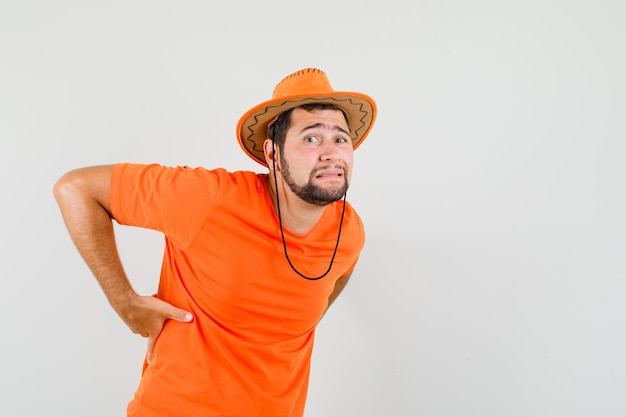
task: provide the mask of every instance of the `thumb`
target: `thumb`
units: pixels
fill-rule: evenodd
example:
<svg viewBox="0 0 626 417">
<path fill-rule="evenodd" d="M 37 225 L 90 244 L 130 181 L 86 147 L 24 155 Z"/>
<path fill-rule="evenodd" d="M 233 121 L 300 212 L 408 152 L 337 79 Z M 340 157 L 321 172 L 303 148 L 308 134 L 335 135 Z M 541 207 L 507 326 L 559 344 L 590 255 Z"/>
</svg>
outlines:
<svg viewBox="0 0 626 417">
<path fill-rule="evenodd" d="M 152 354 L 157 337 L 156 335 L 150 335 L 148 339 L 146 357 L 146 361 L 148 365 L 151 363 L 152 359 Z"/>
</svg>

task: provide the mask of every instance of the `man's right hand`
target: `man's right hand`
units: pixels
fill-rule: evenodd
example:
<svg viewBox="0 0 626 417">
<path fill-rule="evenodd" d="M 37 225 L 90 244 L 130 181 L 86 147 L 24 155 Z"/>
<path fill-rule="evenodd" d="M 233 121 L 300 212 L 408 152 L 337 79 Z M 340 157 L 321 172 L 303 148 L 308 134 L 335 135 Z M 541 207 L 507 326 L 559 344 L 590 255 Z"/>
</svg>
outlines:
<svg viewBox="0 0 626 417">
<path fill-rule="evenodd" d="M 154 346 L 161 332 L 166 320 L 171 319 L 181 322 L 192 322 L 193 316 L 191 313 L 176 307 L 154 296 L 142 296 L 134 294 L 123 306 L 113 306 L 121 318 L 128 326 L 132 332 L 148 338 L 147 352 L 146 359 L 148 364 L 151 363 Z"/>
</svg>

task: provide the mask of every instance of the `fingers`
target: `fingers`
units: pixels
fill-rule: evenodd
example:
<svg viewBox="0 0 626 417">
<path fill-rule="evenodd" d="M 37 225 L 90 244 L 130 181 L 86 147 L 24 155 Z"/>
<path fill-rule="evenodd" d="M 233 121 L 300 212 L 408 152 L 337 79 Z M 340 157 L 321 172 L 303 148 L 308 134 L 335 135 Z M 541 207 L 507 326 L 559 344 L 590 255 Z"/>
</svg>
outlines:
<svg viewBox="0 0 626 417">
<path fill-rule="evenodd" d="M 172 319 L 181 322 L 189 322 L 193 320 L 193 315 L 189 312 L 185 310 L 179 308 L 169 303 L 158 298 L 157 294 L 146 298 L 157 312 L 158 310 L 163 320 Z"/>
<path fill-rule="evenodd" d="M 193 316 L 190 312 L 174 307 L 173 306 L 167 318 L 173 319 L 180 322 L 190 322 L 193 320 Z"/>
<path fill-rule="evenodd" d="M 159 321 L 160 323 L 158 331 L 154 331 L 149 332 L 148 339 L 146 360 L 149 365 L 152 361 L 154 347 L 165 323 L 169 318 L 181 322 L 191 322 L 193 319 L 193 315 L 188 311 L 175 307 L 170 304 L 160 301 L 161 304 L 167 306 L 162 313 L 161 319 Z"/>
<path fill-rule="evenodd" d="M 193 315 L 189 312 L 174 306 L 154 296 L 150 297 L 139 297 L 140 302 L 135 304 L 130 313 L 122 316 L 122 317 L 131 330 L 135 333 L 148 338 L 147 353 L 146 358 L 147 364 L 151 363 L 153 354 L 154 347 L 166 321 L 170 319 L 180 322 L 189 322 L 193 321 Z"/>
</svg>

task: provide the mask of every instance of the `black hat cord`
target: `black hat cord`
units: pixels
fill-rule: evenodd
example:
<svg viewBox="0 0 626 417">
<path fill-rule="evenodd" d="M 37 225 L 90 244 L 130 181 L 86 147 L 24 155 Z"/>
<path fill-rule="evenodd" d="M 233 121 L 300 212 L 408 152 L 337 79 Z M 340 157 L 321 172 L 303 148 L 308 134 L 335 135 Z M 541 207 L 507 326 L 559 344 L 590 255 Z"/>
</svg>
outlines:
<svg viewBox="0 0 626 417">
<path fill-rule="evenodd" d="M 285 256 L 292 270 L 305 279 L 312 281 L 318 280 L 326 276 L 330 271 L 332 267 L 337 251 L 340 239 L 345 211 L 347 192 L 344 194 L 343 201 L 343 205 L 339 228 L 336 243 L 330 263 L 325 273 L 317 277 L 309 277 L 303 274 L 295 268 L 289 257 L 283 229 L 281 212 L 280 207 L 278 187 L 276 171 L 275 145 L 272 139 L 272 157 L 273 173 L 276 189 L 277 214 L 278 214 L 280 230 Z"/>
</svg>

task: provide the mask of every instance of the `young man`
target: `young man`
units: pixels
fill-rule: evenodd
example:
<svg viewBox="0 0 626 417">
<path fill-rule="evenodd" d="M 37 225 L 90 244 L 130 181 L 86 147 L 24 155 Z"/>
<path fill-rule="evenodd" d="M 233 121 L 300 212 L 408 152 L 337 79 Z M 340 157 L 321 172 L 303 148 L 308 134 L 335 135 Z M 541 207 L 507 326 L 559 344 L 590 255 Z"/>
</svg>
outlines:
<svg viewBox="0 0 626 417">
<path fill-rule="evenodd" d="M 277 85 L 271 99 L 254 107 L 241 117 L 236 130 L 241 147 L 249 156 L 270 170 L 266 173 L 123 163 L 83 168 L 68 172 L 57 181 L 53 190 L 72 240 L 95 276 L 113 308 L 132 331 L 148 338 L 147 353 L 139 386 L 127 409 L 127 416 L 196 416 L 297 417 L 304 413 L 315 327 L 324 313 L 345 286 L 357 262 L 365 238 L 362 223 L 354 209 L 345 200 L 353 166 L 353 151 L 370 132 L 377 112 L 373 99 L 360 93 L 334 91 L 322 70 L 309 68 L 287 76 Z M 121 224 L 158 230 L 165 235 L 165 251 L 157 296 L 137 295 L 124 272 L 115 246 L 112 219 Z"/>
</svg>

